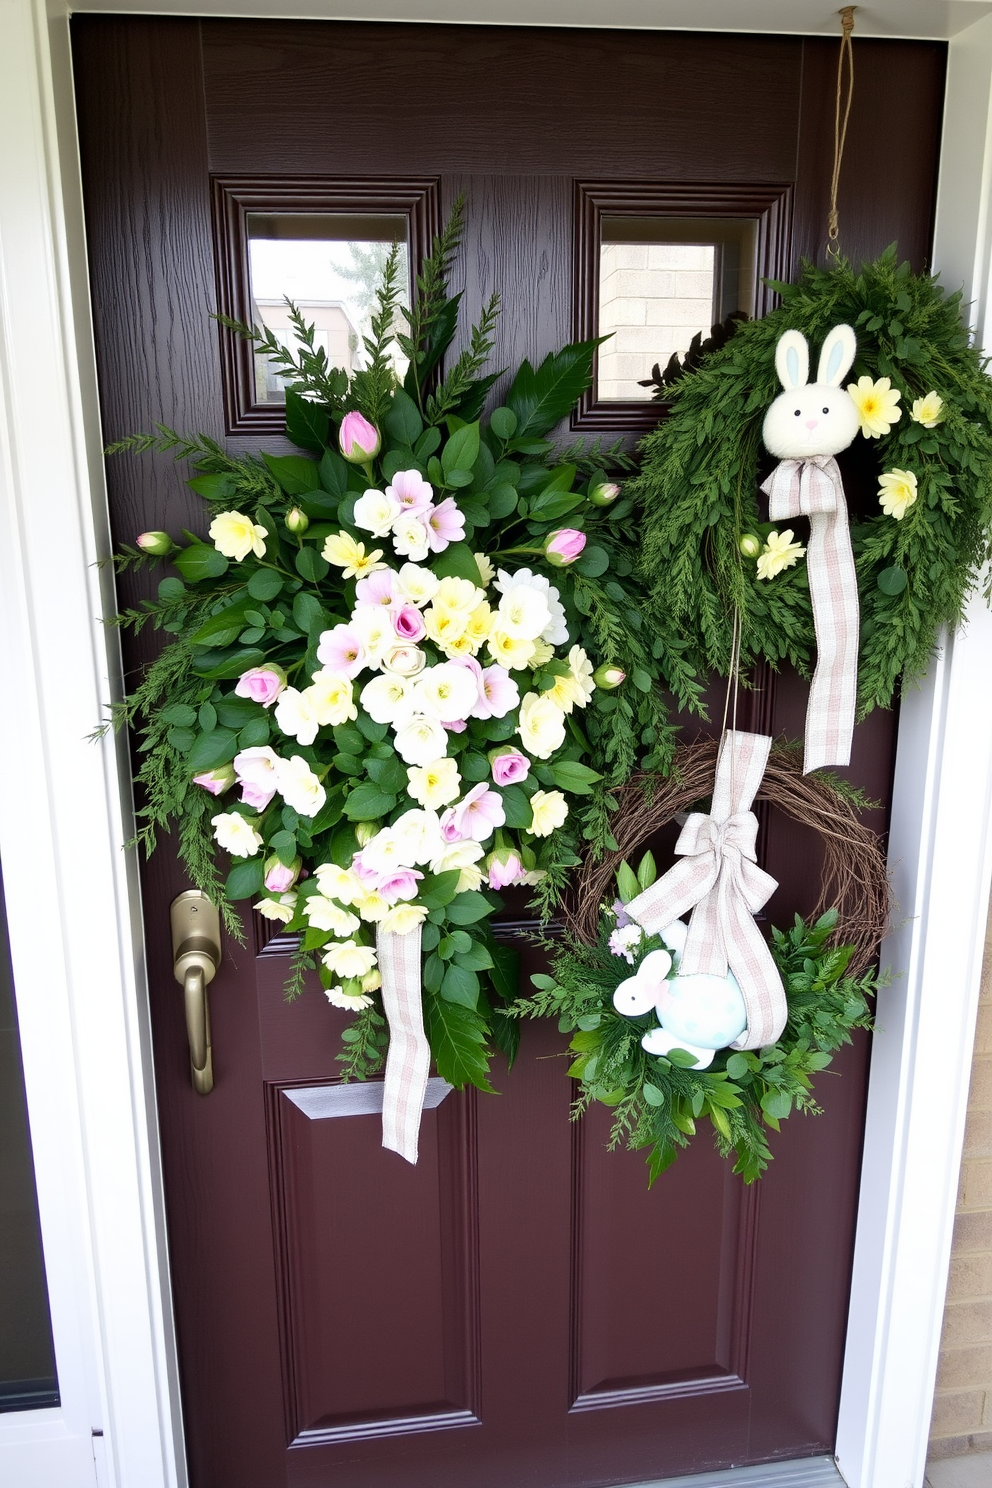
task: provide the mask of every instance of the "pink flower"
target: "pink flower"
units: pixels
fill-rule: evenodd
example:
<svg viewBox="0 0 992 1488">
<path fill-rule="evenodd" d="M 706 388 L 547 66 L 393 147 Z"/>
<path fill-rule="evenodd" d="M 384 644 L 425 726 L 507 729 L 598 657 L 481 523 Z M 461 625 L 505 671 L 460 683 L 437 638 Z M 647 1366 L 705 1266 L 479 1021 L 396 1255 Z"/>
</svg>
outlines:
<svg viewBox="0 0 992 1488">
<path fill-rule="evenodd" d="M 498 665 L 493 665 L 481 672 L 481 695 L 479 703 L 473 711 L 471 716 L 481 719 L 502 718 L 513 709 L 519 706 L 520 698 L 517 684 L 510 675 L 508 670 Z"/>
<path fill-rule="evenodd" d="M 494 782 L 500 786 L 515 784 L 527 778 L 530 767 L 530 762 L 527 756 L 514 748 L 508 748 L 491 757 L 491 769 Z"/>
<path fill-rule="evenodd" d="M 402 511 L 415 515 L 421 515 L 430 508 L 433 495 L 433 488 L 417 470 L 398 471 L 385 491 L 387 496 L 392 496 L 398 501 Z"/>
<path fill-rule="evenodd" d="M 519 855 L 509 847 L 495 850 L 486 860 L 486 866 L 488 873 L 488 883 L 490 888 L 497 890 L 507 887 L 518 881 L 523 872 L 523 866 Z"/>
<path fill-rule="evenodd" d="M 361 851 L 353 856 L 351 868 L 366 889 L 378 891 L 382 876 L 380 872 L 370 866 L 365 860 Z"/>
<path fill-rule="evenodd" d="M 254 668 L 242 674 L 234 690 L 237 696 L 250 699 L 266 707 L 271 706 L 284 690 L 287 684 L 286 674 L 281 667 L 272 664 Z"/>
<path fill-rule="evenodd" d="M 344 416 L 339 430 L 339 448 L 345 459 L 352 463 L 361 464 L 371 459 L 378 453 L 381 444 L 379 432 L 358 411 L 351 411 Z"/>
<path fill-rule="evenodd" d="M 586 535 L 579 530 L 565 528 L 553 532 L 545 542 L 545 558 L 556 566 L 567 566 L 576 560 L 581 554 L 586 544 Z"/>
<path fill-rule="evenodd" d="M 361 605 L 389 607 L 397 601 L 396 586 L 396 573 L 388 568 L 380 570 L 356 582 L 356 603 Z"/>
<path fill-rule="evenodd" d="M 283 864 L 277 855 L 272 855 L 266 860 L 264 874 L 264 887 L 271 893 L 282 893 L 288 891 L 296 882 L 301 870 L 302 862 L 300 858 L 296 857 L 290 866 Z"/>
<path fill-rule="evenodd" d="M 229 764 L 194 776 L 192 781 L 206 790 L 214 796 L 218 796 L 234 784 L 236 777 L 233 767 Z"/>
<path fill-rule="evenodd" d="M 403 641 L 416 642 L 423 638 L 426 634 L 426 625 L 420 611 L 415 605 L 408 603 L 393 611 L 392 616 L 393 627 L 398 638 Z"/>
<path fill-rule="evenodd" d="M 365 667 L 367 658 L 360 636 L 350 625 L 338 624 L 330 630 L 321 633 L 317 651 L 317 659 L 325 669 L 344 678 L 353 679 Z"/>
<path fill-rule="evenodd" d="M 490 790 L 484 781 L 472 788 L 462 801 L 445 811 L 441 818 L 442 834 L 447 842 L 470 839 L 481 842 L 487 839 L 495 829 L 505 824 L 505 814 L 502 802 L 498 794 Z"/>
<path fill-rule="evenodd" d="M 242 802 L 259 810 L 265 810 L 277 790 L 277 777 L 278 757 L 270 746 L 248 748 L 240 752 L 233 761 L 234 770 L 242 787 Z"/>
<path fill-rule="evenodd" d="M 378 893 L 391 904 L 399 900 L 413 900 L 418 893 L 417 883 L 423 879 L 423 873 L 414 869 L 402 868 L 382 877 L 378 887 Z"/>
<path fill-rule="evenodd" d="M 463 540 L 465 535 L 464 516 L 459 510 L 453 498 L 448 497 L 427 514 L 428 541 L 432 552 L 440 553 L 451 543 Z"/>
<path fill-rule="evenodd" d="M 458 734 L 462 733 L 466 730 L 467 724 L 464 719 L 449 721 L 442 721 L 442 725 L 447 731 Z"/>
</svg>

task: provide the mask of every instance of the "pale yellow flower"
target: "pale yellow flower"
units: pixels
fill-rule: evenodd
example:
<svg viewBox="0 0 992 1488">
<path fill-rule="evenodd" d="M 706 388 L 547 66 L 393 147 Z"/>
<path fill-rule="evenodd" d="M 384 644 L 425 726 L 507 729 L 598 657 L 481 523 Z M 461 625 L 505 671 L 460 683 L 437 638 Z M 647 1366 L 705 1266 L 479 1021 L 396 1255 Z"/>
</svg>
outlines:
<svg viewBox="0 0 992 1488">
<path fill-rule="evenodd" d="M 564 744 L 566 733 L 565 714 L 549 697 L 547 693 L 529 693 L 524 696 L 520 708 L 518 732 L 525 749 L 532 755 L 540 759 L 547 759 Z"/>
<path fill-rule="evenodd" d="M 474 656 L 478 649 L 479 644 L 466 632 L 456 640 L 442 646 L 446 658 L 451 659 L 461 656 Z"/>
<path fill-rule="evenodd" d="M 427 906 L 407 903 L 398 903 L 386 914 L 381 923 L 381 929 L 399 935 L 405 935 L 421 924 L 428 914 Z"/>
<path fill-rule="evenodd" d="M 342 937 L 350 936 L 359 928 L 360 922 L 357 917 L 322 895 L 311 895 L 304 903 L 304 913 L 313 928 Z"/>
<path fill-rule="evenodd" d="M 547 836 L 555 829 L 562 826 L 568 815 L 568 806 L 564 795 L 558 790 L 547 791 L 537 790 L 531 798 L 532 820 L 529 830 L 535 836 Z"/>
<path fill-rule="evenodd" d="M 356 896 L 362 892 L 362 887 L 357 875 L 333 862 L 317 865 L 315 875 L 322 895 L 336 900 L 343 905 L 350 905 Z"/>
<path fill-rule="evenodd" d="M 408 794 L 426 808 L 434 810 L 455 800 L 460 793 L 461 779 L 455 759 L 445 757 L 437 759 L 427 765 L 408 767 Z"/>
<path fill-rule="evenodd" d="M 510 670 L 522 669 L 530 664 L 535 650 L 535 641 L 512 636 L 498 626 L 493 628 L 487 640 L 487 648 L 496 663 Z"/>
<path fill-rule="evenodd" d="M 484 592 L 468 580 L 450 576 L 442 578 L 434 595 L 434 604 L 445 608 L 464 612 L 467 616 L 485 597 Z"/>
<path fill-rule="evenodd" d="M 358 896 L 354 902 L 354 907 L 363 920 L 369 923 L 376 923 L 381 921 L 388 912 L 390 906 L 388 900 L 373 890 Z"/>
<path fill-rule="evenodd" d="M 485 855 L 485 849 L 481 843 L 470 839 L 444 845 L 443 850 L 430 862 L 431 873 L 439 874 L 457 869 L 460 875 L 456 885 L 457 892 L 479 889 L 482 879 L 482 869 L 478 863 Z"/>
<path fill-rule="evenodd" d="M 325 989 L 327 998 L 331 1005 L 346 1011 L 357 1012 L 371 1005 L 372 998 L 361 994 L 354 994 L 346 993 L 341 987 L 334 986 Z"/>
<path fill-rule="evenodd" d="M 911 418 L 927 429 L 933 429 L 943 418 L 944 404 L 942 398 L 934 391 L 930 391 L 925 397 L 914 399 L 911 411 Z"/>
<path fill-rule="evenodd" d="M 495 575 L 495 568 L 486 555 L 479 553 L 475 553 L 474 556 L 479 573 L 481 582 L 484 587 L 488 587 L 492 582 Z"/>
<path fill-rule="evenodd" d="M 793 566 L 806 550 L 802 545 L 794 541 L 794 534 L 791 528 L 780 532 L 769 533 L 763 550 L 757 561 L 757 576 L 759 580 L 771 579 L 785 569 Z"/>
<path fill-rule="evenodd" d="M 528 665 L 533 669 L 541 667 L 554 656 L 554 647 L 544 640 L 538 639 L 535 643 L 535 648 L 534 653 Z"/>
<path fill-rule="evenodd" d="M 234 811 L 220 814 L 211 819 L 215 838 L 220 847 L 236 857 L 254 857 L 263 845 L 263 838 L 250 821 L 239 813 Z"/>
<path fill-rule="evenodd" d="M 488 602 L 484 601 L 475 607 L 469 615 L 466 634 L 473 643 L 474 649 L 478 650 L 488 637 L 493 625 L 493 612 Z"/>
<path fill-rule="evenodd" d="M 902 393 L 897 389 L 893 389 L 889 378 L 883 377 L 874 382 L 870 376 L 861 376 L 857 383 L 848 385 L 847 390 L 858 410 L 862 433 L 866 438 L 884 436 L 902 415 L 898 405 Z"/>
<path fill-rule="evenodd" d="M 351 939 L 330 946 L 321 959 L 328 970 L 344 979 L 363 976 L 377 965 L 376 953 L 372 948 L 360 945 Z"/>
<path fill-rule="evenodd" d="M 354 691 L 352 682 L 331 671 L 323 669 L 313 674 L 311 686 L 304 690 L 303 696 L 308 702 L 312 715 L 320 726 L 340 726 L 357 718 L 357 709 L 354 703 Z"/>
<path fill-rule="evenodd" d="M 879 476 L 879 500 L 885 514 L 901 521 L 909 508 L 916 502 L 918 494 L 918 483 L 916 475 L 911 471 L 894 469 Z"/>
<path fill-rule="evenodd" d="M 570 649 L 567 658 L 570 670 L 570 677 L 577 695 L 575 701 L 579 707 L 584 708 L 592 698 L 596 689 L 593 667 L 582 646 L 574 645 Z"/>
<path fill-rule="evenodd" d="M 541 696 L 551 701 L 565 714 L 570 714 L 581 695 L 571 674 L 557 675 L 552 686 L 544 691 Z"/>
<path fill-rule="evenodd" d="M 437 600 L 424 613 L 424 621 L 428 637 L 440 647 L 452 646 L 464 635 L 467 629 L 470 612 L 447 605 Z"/>
<path fill-rule="evenodd" d="M 294 916 L 297 897 L 296 892 L 290 891 L 277 897 L 267 897 L 254 904 L 253 908 L 265 918 L 281 923 L 288 924 Z"/>
<path fill-rule="evenodd" d="M 237 511 L 219 512 L 210 524 L 209 535 L 218 551 L 224 556 L 240 562 L 251 552 L 258 558 L 263 557 L 266 551 L 265 540 L 267 533 L 263 526 L 253 523 L 249 517 Z"/>
<path fill-rule="evenodd" d="M 382 550 L 374 550 L 367 554 L 364 543 L 357 542 L 347 533 L 340 531 L 326 537 L 322 550 L 322 555 L 326 561 L 343 570 L 342 577 L 346 580 L 353 577 L 360 578 L 388 566 L 382 562 Z"/>
<path fill-rule="evenodd" d="M 382 978 L 379 970 L 372 970 L 361 979 L 361 989 L 363 993 L 370 993 L 380 989 L 382 985 Z"/>
</svg>

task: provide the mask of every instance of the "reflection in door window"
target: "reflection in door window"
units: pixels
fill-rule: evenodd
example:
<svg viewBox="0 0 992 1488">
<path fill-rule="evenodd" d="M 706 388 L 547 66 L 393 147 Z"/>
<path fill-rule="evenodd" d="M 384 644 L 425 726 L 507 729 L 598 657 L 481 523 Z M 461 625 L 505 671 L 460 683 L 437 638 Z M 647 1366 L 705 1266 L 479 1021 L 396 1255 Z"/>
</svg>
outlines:
<svg viewBox="0 0 992 1488">
<path fill-rule="evenodd" d="M 251 214 L 247 215 L 250 287 L 250 319 L 272 329 L 277 341 L 295 351 L 296 337 L 290 321 L 287 297 L 297 306 L 306 322 L 315 326 L 315 347 L 322 347 L 331 366 L 343 368 L 350 373 L 365 366 L 364 338 L 370 334 L 370 320 L 391 246 L 399 244 L 400 302 L 410 304 L 409 225 L 406 215 L 310 214 Z M 285 379 L 273 370 L 268 358 L 258 353 L 255 359 L 256 403 L 285 402 Z M 399 377 L 405 372 L 406 364 L 396 343 L 394 361 Z"/>
<path fill-rule="evenodd" d="M 603 216 L 600 247 L 599 336 L 610 336 L 598 354 L 597 396 L 600 401 L 648 401 L 654 389 L 642 385 L 657 362 L 663 369 L 673 353 L 684 354 L 697 334 L 704 336 L 734 311 L 754 312 L 756 222 L 752 220 Z"/>
</svg>

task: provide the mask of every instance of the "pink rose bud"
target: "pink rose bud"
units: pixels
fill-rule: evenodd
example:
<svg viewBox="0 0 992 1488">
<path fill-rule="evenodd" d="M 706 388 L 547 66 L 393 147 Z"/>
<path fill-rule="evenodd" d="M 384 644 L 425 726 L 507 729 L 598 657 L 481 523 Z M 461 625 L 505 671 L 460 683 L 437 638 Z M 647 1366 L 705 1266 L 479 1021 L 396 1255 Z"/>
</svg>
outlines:
<svg viewBox="0 0 992 1488">
<path fill-rule="evenodd" d="M 414 604 L 405 604 L 394 611 L 392 617 L 394 630 L 398 638 L 403 641 L 414 642 L 418 641 L 426 635 L 426 625 L 419 609 Z"/>
<path fill-rule="evenodd" d="M 236 776 L 232 765 L 226 764 L 211 771 L 193 776 L 193 782 L 206 790 L 214 796 L 218 796 L 235 784 Z"/>
<path fill-rule="evenodd" d="M 586 535 L 579 530 L 566 528 L 557 530 L 548 537 L 545 546 L 544 557 L 555 566 L 566 566 L 574 562 L 581 554 L 586 544 Z"/>
<path fill-rule="evenodd" d="M 592 504 L 601 507 L 608 506 L 616 500 L 620 493 L 620 486 L 613 482 L 603 482 L 598 484 L 590 491 L 589 499 Z"/>
<path fill-rule="evenodd" d="M 287 530 L 294 535 L 305 533 L 309 526 L 309 518 L 300 508 L 294 506 L 285 515 L 284 522 Z"/>
<path fill-rule="evenodd" d="M 266 860 L 264 870 L 264 887 L 271 893 L 282 893 L 288 891 L 297 882 L 302 866 L 302 861 L 300 857 L 296 857 L 290 866 L 284 865 L 277 855 L 272 855 Z"/>
<path fill-rule="evenodd" d="M 170 536 L 165 531 L 158 530 L 140 533 L 135 540 L 137 547 L 149 555 L 161 557 L 167 556 L 174 550 L 175 546 Z"/>
<path fill-rule="evenodd" d="M 346 414 L 342 421 L 339 433 L 339 448 L 344 458 L 352 463 L 361 464 L 373 458 L 379 451 L 381 442 L 379 432 L 357 410 Z"/>
<path fill-rule="evenodd" d="M 522 782 L 529 775 L 530 763 L 528 757 L 515 749 L 511 748 L 493 753 L 490 757 L 491 772 L 494 782 L 501 787 Z"/>
<path fill-rule="evenodd" d="M 603 664 L 594 671 L 593 679 L 597 687 L 603 690 L 612 690 L 619 686 L 625 681 L 626 673 L 619 667 L 607 664 Z"/>
<path fill-rule="evenodd" d="M 267 708 L 275 702 L 287 685 L 286 674 L 280 666 L 269 664 L 265 666 L 254 668 L 242 674 L 235 688 L 236 695 L 256 702 Z"/>
<path fill-rule="evenodd" d="M 489 887 L 496 891 L 509 886 L 518 880 L 523 872 L 523 866 L 519 856 L 512 848 L 502 848 L 496 850 L 487 857 L 485 866 L 487 870 Z"/>
<path fill-rule="evenodd" d="M 739 540 L 739 548 L 742 555 L 748 558 L 755 559 L 759 556 L 762 550 L 762 540 L 757 535 L 750 533 L 744 533 Z"/>
</svg>

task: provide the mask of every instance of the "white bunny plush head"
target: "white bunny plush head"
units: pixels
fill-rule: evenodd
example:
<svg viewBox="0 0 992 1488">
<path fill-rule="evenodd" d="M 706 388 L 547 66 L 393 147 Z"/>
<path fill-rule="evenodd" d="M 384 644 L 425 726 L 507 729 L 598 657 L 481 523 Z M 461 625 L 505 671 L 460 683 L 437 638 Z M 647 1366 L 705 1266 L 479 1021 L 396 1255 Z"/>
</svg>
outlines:
<svg viewBox="0 0 992 1488">
<path fill-rule="evenodd" d="M 768 410 L 763 425 L 763 440 L 770 453 L 781 459 L 805 459 L 815 456 L 833 456 L 848 447 L 858 432 L 860 421 L 856 405 L 841 384 L 850 369 L 856 353 L 856 337 L 851 327 L 841 324 L 830 330 L 821 352 L 816 381 L 809 384 L 809 349 L 804 336 L 796 330 L 787 330 L 776 345 L 776 369 L 785 391 L 777 397 Z"/>
</svg>

